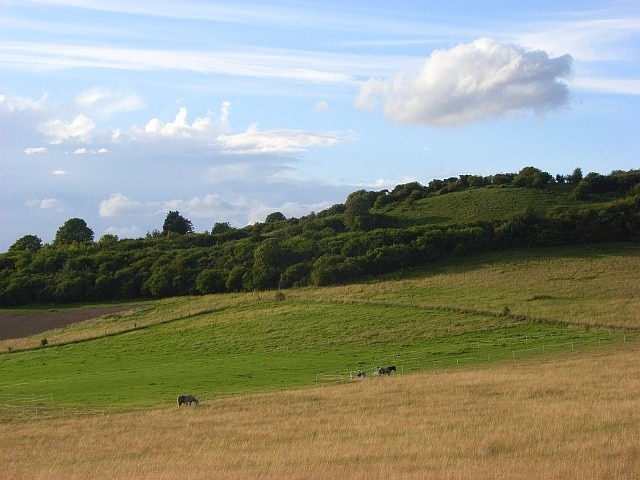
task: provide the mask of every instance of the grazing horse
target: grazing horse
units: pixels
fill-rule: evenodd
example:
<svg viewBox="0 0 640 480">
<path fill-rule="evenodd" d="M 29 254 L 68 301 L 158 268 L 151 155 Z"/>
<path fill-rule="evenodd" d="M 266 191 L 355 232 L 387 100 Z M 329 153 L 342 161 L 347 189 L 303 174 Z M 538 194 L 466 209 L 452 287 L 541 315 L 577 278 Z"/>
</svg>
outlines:
<svg viewBox="0 0 640 480">
<path fill-rule="evenodd" d="M 396 372 L 396 366 L 389 366 L 387 367 L 379 367 L 377 371 L 378 375 L 382 375 L 386 374 L 387 375 L 391 375 L 391 371 Z"/>
<path fill-rule="evenodd" d="M 199 401 L 192 395 L 182 395 L 177 397 L 177 403 L 179 407 L 184 403 L 190 406 L 193 402 L 194 403 L 199 406 Z"/>
</svg>

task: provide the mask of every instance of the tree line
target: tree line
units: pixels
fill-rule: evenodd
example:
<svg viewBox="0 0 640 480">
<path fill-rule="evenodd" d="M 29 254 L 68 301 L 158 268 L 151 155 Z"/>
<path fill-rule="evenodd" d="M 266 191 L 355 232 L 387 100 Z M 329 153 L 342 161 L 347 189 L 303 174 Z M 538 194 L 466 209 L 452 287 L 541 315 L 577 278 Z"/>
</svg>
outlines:
<svg viewBox="0 0 640 480">
<path fill-rule="evenodd" d="M 374 191 L 359 190 L 350 194 L 344 203 L 304 217 L 288 219 L 278 211 L 268 215 L 264 222 L 236 229 L 225 222 L 215 223 L 210 232 L 194 233 L 192 223 L 176 211 L 169 212 L 161 230 L 156 230 L 139 239 L 119 239 L 114 235 L 105 235 L 94 242 L 94 233 L 83 219 L 71 218 L 59 228 L 52 244 L 44 245 L 37 236 L 27 235 L 16 241 L 0 258 L 0 306 L 15 306 L 36 303 L 60 303 L 169 297 L 173 296 L 276 289 L 313 285 L 329 285 L 427 264 L 443 258 L 510 248 L 552 246 L 613 241 L 640 241 L 640 170 L 616 171 L 607 176 L 594 173 L 583 176 L 579 168 L 570 175 L 554 177 L 533 167 L 527 167 L 516 174 L 501 174 L 488 177 L 465 176 L 431 181 L 426 187 L 417 182 L 399 185 L 392 190 Z M 500 185 L 516 188 L 569 188 L 578 205 L 571 208 L 555 208 L 543 214 L 531 208 L 505 218 L 444 225 L 409 222 L 405 224 L 388 214 L 398 205 L 414 205 L 419 211 L 421 199 L 473 188 L 495 187 Z"/>
</svg>

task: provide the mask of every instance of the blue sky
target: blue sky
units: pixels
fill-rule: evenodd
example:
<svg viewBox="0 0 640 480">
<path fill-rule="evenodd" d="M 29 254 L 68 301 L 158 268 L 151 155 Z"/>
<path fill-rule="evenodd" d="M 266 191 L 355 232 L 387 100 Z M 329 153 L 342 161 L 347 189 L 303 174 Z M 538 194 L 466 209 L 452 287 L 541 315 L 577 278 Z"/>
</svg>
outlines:
<svg viewBox="0 0 640 480">
<path fill-rule="evenodd" d="M 0 252 L 28 233 L 51 243 L 58 228 L 69 218 L 83 218 L 99 238 L 106 233 L 134 239 L 161 227 L 168 211 L 177 210 L 192 221 L 197 232 L 209 231 L 216 221 L 239 227 L 261 221 L 272 211 L 298 217 L 342 202 L 357 189 L 380 190 L 402 183 L 469 174 L 486 175 L 534 166 L 554 174 L 570 174 L 576 167 L 600 173 L 640 168 L 640 3 L 636 1 L 424 1 L 284 1 L 263 2 L 75 0 L 1 1 L 0 6 L 0 195 L 2 218 Z"/>
</svg>

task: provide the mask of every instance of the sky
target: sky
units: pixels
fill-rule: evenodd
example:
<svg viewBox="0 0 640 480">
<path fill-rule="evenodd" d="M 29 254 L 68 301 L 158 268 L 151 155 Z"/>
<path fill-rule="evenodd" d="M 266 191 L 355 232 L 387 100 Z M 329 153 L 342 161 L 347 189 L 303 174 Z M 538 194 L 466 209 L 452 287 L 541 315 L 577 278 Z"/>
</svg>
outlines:
<svg viewBox="0 0 640 480">
<path fill-rule="evenodd" d="M 435 178 L 515 172 L 531 165 L 555 175 L 581 171 L 603 173 L 640 168 L 640 3 L 636 1 L 463 1 L 365 0 L 317 1 L 113 0 L 0 0 L 0 253 L 24 235 L 35 235 L 48 244 L 68 218 L 83 218 L 94 232 L 96 241 L 106 233 L 133 239 L 161 229 L 168 211 L 177 211 L 192 222 L 196 232 L 210 231 L 215 223 L 227 222 L 237 228 L 263 221 L 270 212 L 298 218 L 345 201 L 350 192 L 362 189 L 378 191 L 415 180 L 425 185 Z"/>
</svg>

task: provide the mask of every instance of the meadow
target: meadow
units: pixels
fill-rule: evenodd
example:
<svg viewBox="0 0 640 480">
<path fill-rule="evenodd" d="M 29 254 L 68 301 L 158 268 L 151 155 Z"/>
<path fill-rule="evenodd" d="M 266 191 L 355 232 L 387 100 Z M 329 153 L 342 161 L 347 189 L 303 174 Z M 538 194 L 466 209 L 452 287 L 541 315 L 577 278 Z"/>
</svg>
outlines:
<svg viewBox="0 0 640 480">
<path fill-rule="evenodd" d="M 639 345 L 629 343 L 610 349 L 559 355 L 529 361 L 467 369 L 373 378 L 312 388 L 214 398 L 196 407 L 174 407 L 107 415 L 73 416 L 16 423 L 0 423 L 0 461 L 5 479 L 178 479 L 280 479 L 284 478 L 315 479 L 556 479 L 560 478 L 635 479 L 640 471 Z"/>
<path fill-rule="evenodd" d="M 0 438 L 12 438 L 0 446 L 0 462 L 13 478 L 100 478 L 106 469 L 113 478 L 263 478 L 634 478 L 639 470 L 639 364 L 640 294 L 635 274 L 640 266 L 640 246 L 632 244 L 608 244 L 561 248 L 511 251 L 449 260 L 404 274 L 336 287 L 182 298 L 131 304 L 131 309 L 28 338 L 0 342 Z M 200 407 L 175 407 L 175 396 L 193 392 L 201 401 Z M 398 373 L 391 377 L 373 377 L 376 365 L 397 365 Z M 352 376 L 361 369 L 369 375 L 363 380 Z"/>
</svg>

